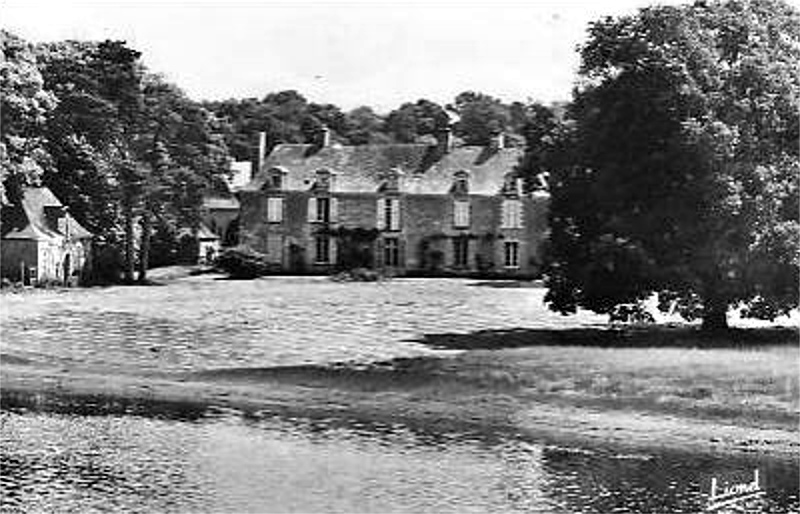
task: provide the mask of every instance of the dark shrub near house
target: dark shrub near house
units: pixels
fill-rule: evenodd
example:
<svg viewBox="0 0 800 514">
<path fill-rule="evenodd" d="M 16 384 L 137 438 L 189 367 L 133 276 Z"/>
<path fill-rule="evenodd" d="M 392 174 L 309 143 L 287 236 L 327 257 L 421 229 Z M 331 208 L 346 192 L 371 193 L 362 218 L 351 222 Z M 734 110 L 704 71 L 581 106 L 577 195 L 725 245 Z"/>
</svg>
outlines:
<svg viewBox="0 0 800 514">
<path fill-rule="evenodd" d="M 279 267 L 267 261 L 266 257 L 262 254 L 246 247 L 239 246 L 223 250 L 215 262 L 215 267 L 220 270 L 228 274 L 230 278 L 237 279 L 251 279 L 281 271 Z"/>
</svg>

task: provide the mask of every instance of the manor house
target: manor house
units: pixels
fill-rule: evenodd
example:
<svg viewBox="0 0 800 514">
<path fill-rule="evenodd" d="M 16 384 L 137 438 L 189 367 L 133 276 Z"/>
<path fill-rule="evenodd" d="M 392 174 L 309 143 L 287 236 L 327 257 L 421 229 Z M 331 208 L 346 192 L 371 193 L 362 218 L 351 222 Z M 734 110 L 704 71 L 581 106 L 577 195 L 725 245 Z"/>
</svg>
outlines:
<svg viewBox="0 0 800 514">
<path fill-rule="evenodd" d="M 546 236 L 548 195 L 543 192 L 524 194 L 514 171 L 523 150 L 504 146 L 503 134 L 496 135 L 488 146 L 455 146 L 449 131 L 440 134 L 435 144 L 393 144 L 352 146 L 332 145 L 329 130 L 323 129 L 317 144 L 278 144 L 269 152 L 263 151 L 252 180 L 239 190 L 240 213 L 238 242 L 264 254 L 286 272 L 327 272 L 343 267 L 371 267 L 399 274 L 489 274 L 515 276 L 536 276 L 540 271 L 542 244 Z"/>
</svg>

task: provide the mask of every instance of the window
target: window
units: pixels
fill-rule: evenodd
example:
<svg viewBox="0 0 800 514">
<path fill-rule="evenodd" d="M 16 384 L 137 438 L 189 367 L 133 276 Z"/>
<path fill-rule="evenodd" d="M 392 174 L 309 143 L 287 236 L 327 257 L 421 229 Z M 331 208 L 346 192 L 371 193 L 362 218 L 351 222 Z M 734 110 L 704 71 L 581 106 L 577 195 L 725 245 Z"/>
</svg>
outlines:
<svg viewBox="0 0 800 514">
<path fill-rule="evenodd" d="M 384 265 L 387 266 L 395 267 L 399 266 L 400 259 L 399 240 L 396 238 L 386 238 L 384 241 Z"/>
<path fill-rule="evenodd" d="M 378 200 L 377 213 L 377 223 L 378 229 L 385 230 L 400 230 L 400 224 L 399 199 L 395 198 L 383 198 Z"/>
<path fill-rule="evenodd" d="M 469 240 L 465 237 L 458 237 L 453 239 L 453 262 L 454 266 L 463 268 L 468 266 L 469 244 Z"/>
<path fill-rule="evenodd" d="M 330 222 L 330 198 L 316 198 L 316 222 L 326 223 Z"/>
<path fill-rule="evenodd" d="M 313 197 L 309 199 L 309 205 L 308 220 L 312 223 L 329 223 L 335 220 L 337 203 L 336 199 L 327 197 Z"/>
<path fill-rule="evenodd" d="M 504 200 L 502 206 L 502 217 L 501 228 L 522 228 L 522 204 L 520 200 Z"/>
<path fill-rule="evenodd" d="M 268 198 L 267 207 L 267 221 L 270 223 L 281 223 L 283 220 L 283 198 L 277 197 Z"/>
<path fill-rule="evenodd" d="M 504 257 L 505 267 L 510 268 L 519 268 L 519 242 L 513 241 L 509 241 L 504 243 Z"/>
<path fill-rule="evenodd" d="M 287 169 L 280 167 L 275 167 L 270 169 L 268 175 L 269 179 L 268 183 L 268 187 L 273 190 L 280 190 L 284 189 L 285 185 L 285 177 L 287 173 Z"/>
<path fill-rule="evenodd" d="M 315 262 L 318 264 L 326 264 L 330 263 L 330 251 L 331 247 L 330 238 L 326 236 L 317 236 L 315 240 Z"/>
<path fill-rule="evenodd" d="M 456 194 L 465 195 L 469 193 L 469 172 L 466 170 L 460 170 L 454 174 L 454 178 L 453 183 L 451 187 L 451 193 Z"/>
<path fill-rule="evenodd" d="M 467 201 L 454 201 L 454 226 L 459 228 L 470 227 L 470 203 Z"/>
<path fill-rule="evenodd" d="M 314 184 L 314 188 L 318 191 L 322 191 L 327 192 L 333 189 L 334 174 L 330 170 L 322 168 L 324 169 L 317 170 L 315 174 L 316 175 L 316 179 Z"/>
</svg>

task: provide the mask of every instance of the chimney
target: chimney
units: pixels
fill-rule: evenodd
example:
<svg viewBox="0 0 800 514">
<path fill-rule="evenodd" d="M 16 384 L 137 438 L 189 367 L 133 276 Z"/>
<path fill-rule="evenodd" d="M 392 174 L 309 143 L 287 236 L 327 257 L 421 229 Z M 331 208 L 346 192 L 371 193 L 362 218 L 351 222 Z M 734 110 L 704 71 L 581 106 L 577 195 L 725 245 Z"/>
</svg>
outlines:
<svg viewBox="0 0 800 514">
<path fill-rule="evenodd" d="M 319 141 L 319 146 L 323 148 L 330 146 L 331 142 L 331 133 L 330 128 L 324 125 L 320 128 Z"/>
<path fill-rule="evenodd" d="M 259 134 L 259 146 L 258 155 L 256 161 L 257 170 L 260 171 L 266 158 L 266 132 L 262 130 Z"/>
<path fill-rule="evenodd" d="M 494 133 L 491 137 L 490 143 L 490 147 L 494 150 L 499 150 L 505 148 L 505 137 L 504 132 L 500 131 Z"/>
<path fill-rule="evenodd" d="M 443 128 L 439 132 L 437 140 L 438 140 L 437 144 L 438 148 L 442 154 L 448 153 L 452 150 L 453 144 L 452 129 L 448 126 Z"/>
</svg>

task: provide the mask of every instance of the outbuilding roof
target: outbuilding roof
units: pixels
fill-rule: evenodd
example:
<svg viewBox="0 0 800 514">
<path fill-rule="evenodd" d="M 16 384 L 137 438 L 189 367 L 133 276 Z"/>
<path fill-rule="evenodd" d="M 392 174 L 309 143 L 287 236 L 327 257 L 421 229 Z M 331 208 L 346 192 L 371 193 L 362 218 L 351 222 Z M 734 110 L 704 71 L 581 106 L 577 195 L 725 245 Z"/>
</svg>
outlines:
<svg viewBox="0 0 800 514">
<path fill-rule="evenodd" d="M 30 187 L 23 190 L 20 203 L 9 207 L 4 214 L 4 221 L 2 229 L 4 239 L 46 240 L 50 238 L 68 236 L 77 239 L 88 239 L 94 235 L 86 229 L 72 217 L 57 197 L 47 187 Z M 48 219 L 47 212 L 50 208 L 60 210 L 66 223 L 60 228 Z"/>
</svg>

